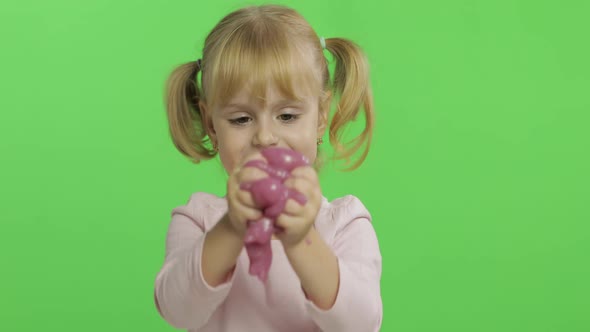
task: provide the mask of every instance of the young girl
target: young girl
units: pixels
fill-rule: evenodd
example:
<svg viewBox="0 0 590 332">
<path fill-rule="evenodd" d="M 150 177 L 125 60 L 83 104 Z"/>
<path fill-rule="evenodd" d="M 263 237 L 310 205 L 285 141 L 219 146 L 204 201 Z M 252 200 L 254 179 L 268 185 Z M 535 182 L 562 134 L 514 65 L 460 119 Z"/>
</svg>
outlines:
<svg viewBox="0 0 590 332">
<path fill-rule="evenodd" d="M 369 212 L 357 198 L 351 195 L 328 202 L 322 195 L 316 171 L 319 166 L 318 151 L 326 126 L 337 158 L 349 160 L 358 151 L 361 157 L 350 167 L 355 168 L 365 159 L 371 139 L 373 120 L 373 104 L 366 58 L 358 46 L 349 40 L 338 38 L 320 38 L 300 14 L 286 7 L 265 5 L 240 9 L 228 15 L 219 22 L 206 39 L 202 59 L 179 66 L 171 75 L 167 88 L 167 111 L 172 138 L 179 151 L 196 162 L 212 158 L 218 154 L 228 176 L 226 197 L 219 197 L 205 193 L 194 193 L 187 204 L 174 209 L 167 236 L 165 261 L 155 280 L 155 302 L 160 315 L 172 326 L 193 331 L 379 331 L 382 319 L 382 303 L 380 293 L 381 255 Z M 269 176 L 260 169 L 242 166 L 248 161 L 264 158 L 260 151 L 270 147 L 287 148 L 303 154 L 313 165 L 297 167 L 283 184 L 308 198 L 304 205 L 289 199 L 275 224 L 283 230 L 271 239 L 272 261 L 266 282 L 262 282 L 248 273 L 249 258 L 243 245 L 248 222 L 263 216 L 249 191 L 241 189 L 241 185 Z M 346 124 L 355 119 L 363 111 L 366 125 L 363 132 L 349 144 L 340 143 L 341 134 Z M 330 79 L 324 48 L 336 59 L 334 78 Z M 337 107 L 329 124 L 332 96 L 338 96 Z"/>
</svg>

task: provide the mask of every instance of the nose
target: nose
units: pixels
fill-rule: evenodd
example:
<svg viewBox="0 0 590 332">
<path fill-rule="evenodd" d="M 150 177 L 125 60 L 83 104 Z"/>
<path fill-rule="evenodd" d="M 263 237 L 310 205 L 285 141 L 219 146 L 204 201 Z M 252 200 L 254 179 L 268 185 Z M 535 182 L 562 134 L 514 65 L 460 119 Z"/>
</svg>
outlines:
<svg viewBox="0 0 590 332">
<path fill-rule="evenodd" d="M 268 123 L 268 121 L 260 121 L 256 129 L 256 133 L 254 135 L 252 144 L 257 147 L 264 147 L 273 146 L 277 144 L 279 140 L 272 123 Z"/>
</svg>

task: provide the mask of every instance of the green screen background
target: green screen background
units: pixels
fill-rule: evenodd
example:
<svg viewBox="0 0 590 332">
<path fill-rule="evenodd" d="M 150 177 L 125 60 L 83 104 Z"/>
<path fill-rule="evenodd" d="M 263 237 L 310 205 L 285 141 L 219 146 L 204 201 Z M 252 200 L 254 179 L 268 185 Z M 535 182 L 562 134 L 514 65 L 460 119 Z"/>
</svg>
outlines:
<svg viewBox="0 0 590 332">
<path fill-rule="evenodd" d="M 383 331 L 590 331 L 590 203 L 590 133 L 589 1 L 377 1 L 278 1 L 300 10 L 321 36 L 352 38 L 364 48 L 370 59 L 377 117 L 374 140 L 369 157 L 360 169 L 351 173 L 338 172 L 329 164 L 321 173 L 322 191 L 330 199 L 351 193 L 359 197 L 371 211 L 383 256 L 382 292 L 384 307 Z M 0 6 L 0 159 L 0 259 L 0 331 L 174 331 L 157 313 L 153 301 L 153 283 L 164 257 L 165 236 L 172 208 L 184 204 L 193 191 L 224 192 L 224 174 L 218 160 L 194 166 L 175 150 L 168 135 L 162 97 L 164 80 L 175 65 L 200 58 L 204 38 L 222 16 L 243 5 L 257 2 L 227 1 L 24 1 L 4 1 Z"/>
</svg>

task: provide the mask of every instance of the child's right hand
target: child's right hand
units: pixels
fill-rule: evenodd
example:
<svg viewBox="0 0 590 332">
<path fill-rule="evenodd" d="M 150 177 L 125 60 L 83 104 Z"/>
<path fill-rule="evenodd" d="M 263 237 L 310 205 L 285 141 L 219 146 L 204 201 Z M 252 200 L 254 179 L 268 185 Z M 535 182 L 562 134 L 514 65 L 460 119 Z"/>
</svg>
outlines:
<svg viewBox="0 0 590 332">
<path fill-rule="evenodd" d="M 265 172 L 255 167 L 243 167 L 243 165 L 249 161 L 258 159 L 265 161 L 264 157 L 259 152 L 249 158 L 246 158 L 243 163 L 239 166 L 230 174 L 227 185 L 228 215 L 228 220 L 231 227 L 240 237 L 244 237 L 247 229 L 247 225 L 248 221 L 254 221 L 263 217 L 262 211 L 258 209 L 250 192 L 246 190 L 241 189 L 241 184 L 249 183 L 264 178 L 268 176 Z"/>
</svg>

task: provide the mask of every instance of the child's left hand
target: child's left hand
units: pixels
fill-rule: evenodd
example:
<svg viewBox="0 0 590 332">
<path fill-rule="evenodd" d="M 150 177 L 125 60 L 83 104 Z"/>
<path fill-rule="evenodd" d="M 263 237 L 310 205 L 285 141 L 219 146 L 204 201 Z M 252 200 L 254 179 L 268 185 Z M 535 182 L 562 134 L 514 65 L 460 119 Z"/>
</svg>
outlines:
<svg viewBox="0 0 590 332">
<path fill-rule="evenodd" d="M 286 187 L 297 191 L 305 196 L 307 201 L 303 206 L 291 198 L 288 200 L 282 214 L 276 220 L 276 225 L 284 230 L 276 235 L 282 242 L 286 250 L 296 246 L 302 242 L 308 234 L 315 220 L 321 206 L 322 199 L 322 195 L 316 171 L 310 166 L 303 166 L 292 170 L 291 175 L 284 183 Z"/>
</svg>

